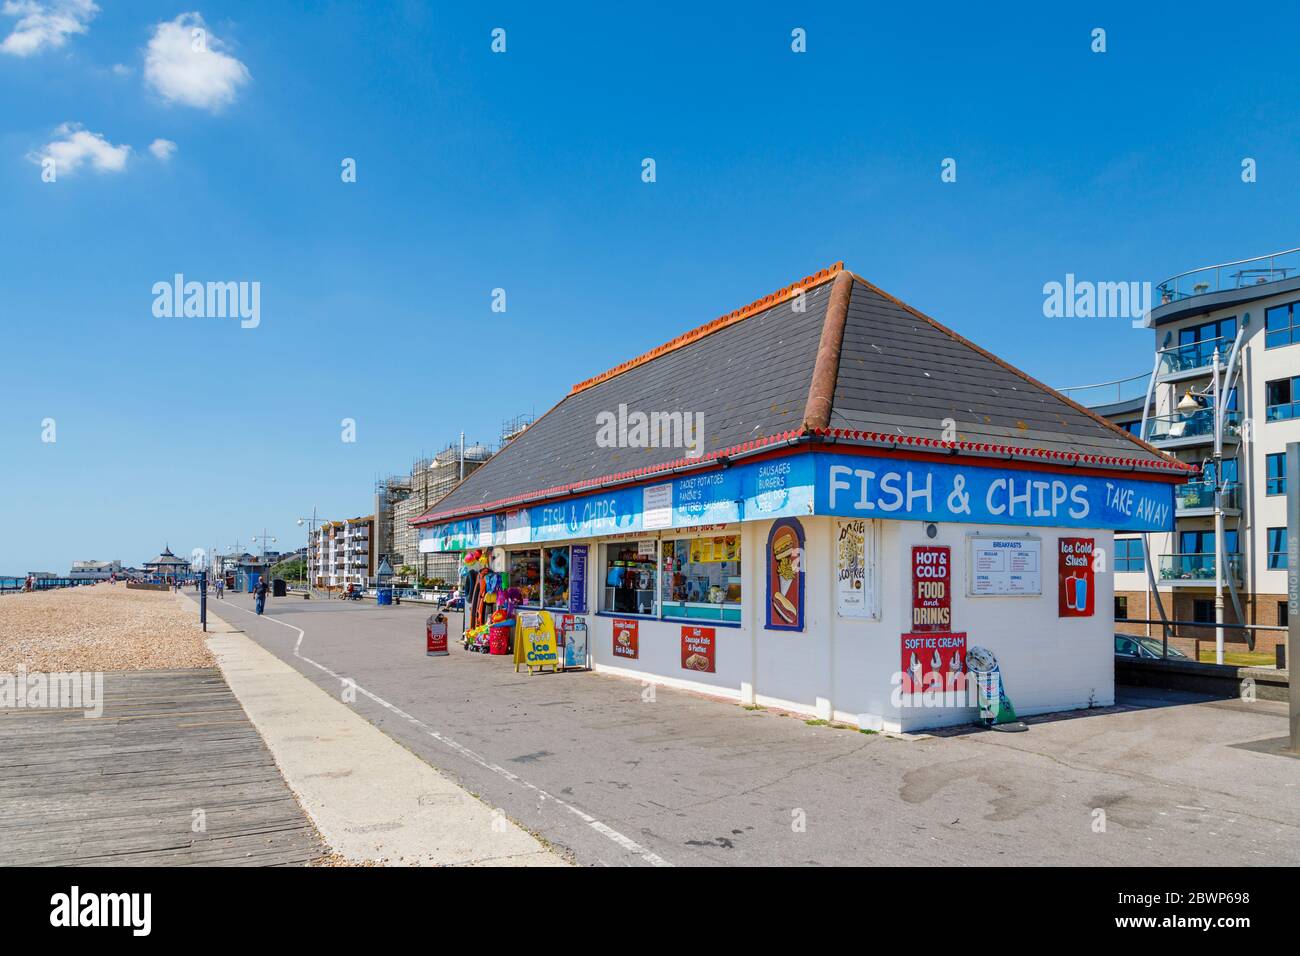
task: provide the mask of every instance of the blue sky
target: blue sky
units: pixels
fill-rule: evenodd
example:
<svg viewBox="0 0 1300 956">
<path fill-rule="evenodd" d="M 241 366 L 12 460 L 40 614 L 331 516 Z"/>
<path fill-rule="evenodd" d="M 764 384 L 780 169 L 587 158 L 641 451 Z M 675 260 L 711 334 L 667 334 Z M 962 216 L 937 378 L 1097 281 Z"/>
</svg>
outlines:
<svg viewBox="0 0 1300 956">
<path fill-rule="evenodd" d="M 373 480 L 456 438 L 494 440 L 504 418 L 549 408 L 572 384 L 837 260 L 1051 385 L 1099 381 L 1150 370 L 1150 336 L 1121 319 L 1044 319 L 1042 284 L 1065 279 L 1154 280 L 1191 267 L 1300 245 L 1294 11 L 1271 8 L 1267 25 L 1215 5 L 1031 4 L 1000 17 L 990 7 L 778 4 L 607 6 L 220 2 L 196 7 L 140 1 L 42 0 L 46 12 L 72 13 L 76 29 L 47 37 L 39 23 L 0 51 L 0 307 L 4 359 L 0 381 L 0 573 L 66 569 L 74 558 L 146 560 L 161 548 L 226 547 L 267 527 L 283 547 L 302 544 L 298 515 L 369 513 Z M 154 317 L 152 286 L 180 271 L 193 280 L 261 282 L 261 324 Z M 96 138 L 80 167 L 43 183 L 40 157 L 79 130 Z M 194 12 L 202 18 L 210 58 L 192 64 L 163 41 Z M 357 183 L 340 181 L 342 158 L 357 160 Z M 1242 158 L 1257 160 L 1258 182 L 1241 182 Z M 957 159 L 957 182 L 940 182 L 943 158 Z M 491 53 L 491 30 L 506 29 L 507 53 Z M 506 289 L 508 312 L 490 311 L 492 289 Z M 807 30 L 807 53 L 791 52 L 793 28 Z M 340 441 L 342 418 L 357 420 L 357 441 Z M 657 182 L 641 182 L 642 158 L 655 158 Z M 1106 29 L 1106 53 L 1090 51 L 1093 28 Z M 149 151 L 159 138 L 176 144 L 168 159 Z M 20 18 L 0 15 L 0 38 L 12 34 Z M 55 419 L 57 441 L 42 442 L 43 419 Z"/>
</svg>

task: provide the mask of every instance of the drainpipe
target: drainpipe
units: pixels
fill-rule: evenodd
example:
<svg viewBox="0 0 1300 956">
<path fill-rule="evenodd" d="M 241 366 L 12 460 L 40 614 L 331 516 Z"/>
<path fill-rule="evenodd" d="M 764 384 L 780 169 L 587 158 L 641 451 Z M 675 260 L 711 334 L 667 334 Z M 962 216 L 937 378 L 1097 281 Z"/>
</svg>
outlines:
<svg viewBox="0 0 1300 956">
<path fill-rule="evenodd" d="M 1216 664 L 1224 664 L 1224 581 L 1226 570 L 1224 563 L 1224 527 L 1222 501 L 1222 436 L 1224 412 L 1224 397 L 1221 391 L 1220 368 L 1220 354 L 1217 345 L 1213 352 L 1214 440 L 1215 494 L 1214 499 L 1215 547 L 1216 574 L 1215 579 L 1215 630 Z"/>
</svg>

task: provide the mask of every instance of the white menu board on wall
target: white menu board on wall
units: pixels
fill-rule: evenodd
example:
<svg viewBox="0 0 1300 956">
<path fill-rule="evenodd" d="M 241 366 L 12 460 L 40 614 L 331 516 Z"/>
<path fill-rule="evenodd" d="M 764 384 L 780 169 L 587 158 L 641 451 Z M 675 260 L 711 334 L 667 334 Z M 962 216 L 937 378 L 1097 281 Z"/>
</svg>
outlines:
<svg viewBox="0 0 1300 956">
<path fill-rule="evenodd" d="M 968 540 L 969 562 L 969 596 L 1001 596 L 1038 595 L 1042 593 L 1041 578 L 1042 567 L 1040 538 L 1025 536 L 995 536 L 969 535 Z"/>
</svg>

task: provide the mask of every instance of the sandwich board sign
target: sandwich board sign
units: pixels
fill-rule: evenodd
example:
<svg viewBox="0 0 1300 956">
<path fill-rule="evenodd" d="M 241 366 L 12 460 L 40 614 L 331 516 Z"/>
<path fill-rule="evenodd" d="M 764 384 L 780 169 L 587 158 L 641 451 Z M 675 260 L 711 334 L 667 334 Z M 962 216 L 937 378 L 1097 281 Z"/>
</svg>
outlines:
<svg viewBox="0 0 1300 956">
<path fill-rule="evenodd" d="M 545 666 L 557 671 L 559 659 L 554 618 L 548 611 L 522 611 L 517 613 L 516 620 L 517 628 L 514 659 L 516 673 L 521 665 L 529 667 L 529 674 L 540 672 Z"/>
</svg>

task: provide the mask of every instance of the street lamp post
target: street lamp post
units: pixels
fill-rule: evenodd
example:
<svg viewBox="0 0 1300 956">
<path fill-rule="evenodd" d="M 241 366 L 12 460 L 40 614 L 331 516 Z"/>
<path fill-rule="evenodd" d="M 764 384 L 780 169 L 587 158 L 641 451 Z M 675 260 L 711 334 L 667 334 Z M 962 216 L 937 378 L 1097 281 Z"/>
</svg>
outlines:
<svg viewBox="0 0 1300 956">
<path fill-rule="evenodd" d="M 313 539 L 317 532 L 321 521 L 318 516 L 317 509 L 314 505 L 312 515 L 308 517 L 298 517 L 297 523 L 300 527 L 306 525 L 308 529 L 308 540 L 306 566 L 309 593 L 314 593 L 314 579 L 311 574 Z M 330 593 L 326 591 L 327 599 Z"/>
</svg>

